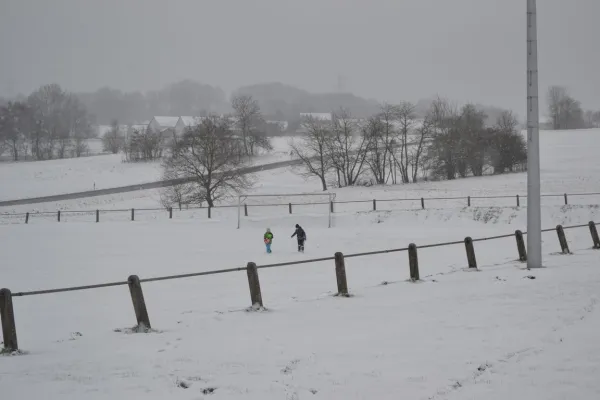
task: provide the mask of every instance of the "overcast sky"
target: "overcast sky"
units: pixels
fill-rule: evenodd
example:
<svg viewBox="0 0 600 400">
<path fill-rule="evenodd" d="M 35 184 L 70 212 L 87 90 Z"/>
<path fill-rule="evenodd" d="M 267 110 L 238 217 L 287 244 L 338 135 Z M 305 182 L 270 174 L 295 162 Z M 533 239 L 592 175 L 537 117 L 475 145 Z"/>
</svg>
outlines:
<svg viewBox="0 0 600 400">
<path fill-rule="evenodd" d="M 220 86 L 228 92 L 243 84 L 278 81 L 295 85 L 311 91 L 328 92 L 336 89 L 338 73 L 345 77 L 345 88 L 359 95 L 385 101 L 416 100 L 438 94 L 460 101 L 471 101 L 513 108 L 522 115 L 525 104 L 526 37 L 525 32 L 526 0 L 0 0 L 0 94 L 28 93 L 41 84 L 55 82 L 72 91 L 90 91 L 106 85 L 124 90 L 149 90 L 185 78 Z M 600 0 L 538 0 L 540 87 L 543 91 L 549 84 L 563 84 L 588 108 L 600 109 Z"/>
</svg>

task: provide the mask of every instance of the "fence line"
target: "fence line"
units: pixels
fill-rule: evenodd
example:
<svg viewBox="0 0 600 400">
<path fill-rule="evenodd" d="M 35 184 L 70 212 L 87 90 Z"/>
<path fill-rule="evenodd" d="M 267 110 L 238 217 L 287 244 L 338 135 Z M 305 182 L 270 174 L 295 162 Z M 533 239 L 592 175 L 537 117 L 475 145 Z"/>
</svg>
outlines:
<svg viewBox="0 0 600 400">
<path fill-rule="evenodd" d="M 523 239 L 525 233 L 518 230 L 513 234 L 507 234 L 473 239 L 467 236 L 463 241 L 454 241 L 424 245 L 419 247 L 413 243 L 407 247 L 349 254 L 345 255 L 337 251 L 334 256 L 287 262 L 268 264 L 257 266 L 254 262 L 249 262 L 246 267 L 241 267 L 141 279 L 136 275 L 130 275 L 126 281 L 121 281 L 90 285 L 12 293 L 8 288 L 0 289 L 0 315 L 5 348 L 0 352 L 9 352 L 18 351 L 17 333 L 14 315 L 13 297 L 20 297 L 56 293 L 86 290 L 128 285 L 130 291 L 137 322 L 136 331 L 141 332 L 147 332 L 151 328 L 143 293 L 141 283 L 178 279 L 243 271 L 247 271 L 251 300 L 251 309 L 259 309 L 263 307 L 262 297 L 258 273 L 259 269 L 273 268 L 329 261 L 335 261 L 335 269 L 338 291 L 336 296 L 350 297 L 345 270 L 345 258 L 352 258 L 399 252 L 408 252 L 410 275 L 410 281 L 420 281 L 417 251 L 419 248 L 423 249 L 461 244 L 465 245 L 468 267 L 472 270 L 477 270 L 477 260 L 473 243 L 512 237 L 516 238 L 519 257 L 518 261 L 525 262 L 527 257 Z M 593 244 L 593 249 L 600 249 L 600 242 L 595 221 L 589 223 L 564 227 L 560 224 L 553 229 L 545 229 L 541 232 L 548 232 L 556 230 L 561 248 L 561 254 L 571 254 L 564 231 L 566 229 L 589 227 Z"/>
<path fill-rule="evenodd" d="M 55 289 L 13 293 L 12 296 L 17 297 L 75 291 L 102 288 L 123 285 L 127 285 L 126 281 L 99 284 L 79 286 Z M 206 271 L 194 273 L 181 274 L 140 279 L 141 283 L 185 278 L 242 271 L 246 269 L 245 267 L 239 267 L 225 269 Z M 262 265 L 257 265 L 257 269 L 262 269 L 298 265 L 328 261 L 334 260 L 334 256 L 326 257 Z M 409 251 L 408 246 L 403 248 L 389 249 L 358 253 L 346 254 L 344 258 L 352 258 L 400 252 Z M 464 244 L 464 240 L 430 244 L 418 246 L 419 249 L 442 247 L 460 244 Z M 485 241 L 513 237 L 515 234 L 505 234 L 501 235 L 472 239 L 473 242 Z M 588 227 L 589 224 L 562 227 L 564 229 L 571 229 L 584 227 Z M 542 229 L 543 233 L 555 231 L 555 228 Z M 521 233 L 526 236 L 526 230 Z"/>
<path fill-rule="evenodd" d="M 426 209 L 426 205 L 428 201 L 440 201 L 463 200 L 467 207 L 473 207 L 472 200 L 493 199 L 515 199 L 515 206 L 520 207 L 520 198 L 527 198 L 527 195 L 515 195 L 475 196 L 439 197 L 404 198 L 388 199 L 356 200 L 347 200 L 327 202 L 296 202 L 280 203 L 244 204 L 244 216 L 248 216 L 248 210 L 254 207 L 289 207 L 291 214 L 293 206 L 328 205 L 331 207 L 331 211 L 335 212 L 335 204 L 353 204 L 372 203 L 372 207 L 369 210 L 377 211 L 377 203 L 382 202 L 421 202 L 421 209 Z M 21 213 L 0 213 L 0 217 L 25 217 L 25 223 L 29 222 L 30 217 L 49 215 L 57 215 L 57 221 L 61 223 L 61 215 L 78 214 L 96 214 L 96 222 L 100 222 L 100 214 L 119 213 L 131 212 L 131 221 L 135 221 L 135 211 L 144 212 L 168 212 L 170 220 L 172 218 L 174 207 L 166 208 L 162 207 L 160 208 L 141 208 L 119 209 L 72 210 L 66 209 L 54 211 L 36 211 Z M 208 214 L 208 218 L 211 218 L 211 209 L 230 208 L 237 208 L 239 205 L 218 205 L 213 207 L 201 206 L 192 206 L 179 209 L 178 212 L 183 212 L 197 210 L 207 210 Z M 569 205 L 569 196 L 600 196 L 600 192 L 583 193 L 543 194 L 540 197 L 564 197 L 564 205 Z"/>
</svg>

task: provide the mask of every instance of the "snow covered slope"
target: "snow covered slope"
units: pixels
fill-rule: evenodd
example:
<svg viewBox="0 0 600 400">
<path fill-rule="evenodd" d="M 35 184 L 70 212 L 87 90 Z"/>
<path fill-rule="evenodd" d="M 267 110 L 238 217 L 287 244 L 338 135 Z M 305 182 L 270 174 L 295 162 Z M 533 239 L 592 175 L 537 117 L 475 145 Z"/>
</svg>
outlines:
<svg viewBox="0 0 600 400">
<path fill-rule="evenodd" d="M 593 196 L 568 195 L 569 204 L 582 205 L 600 205 L 600 163 L 597 158 L 600 153 L 600 130 L 542 132 L 541 147 L 541 163 L 542 193 L 558 195 L 554 197 L 544 197 L 541 203 L 545 205 L 564 205 L 563 193 L 598 193 Z M 453 208 L 467 206 L 466 196 L 472 196 L 472 206 L 516 206 L 516 194 L 526 195 L 526 173 L 511 174 L 437 182 L 425 182 L 407 185 L 364 187 L 329 189 L 337 194 L 337 201 L 366 200 L 405 199 L 463 197 L 459 200 L 440 200 L 427 202 L 427 208 Z M 108 196 L 23 206 L 0 208 L 0 212 L 22 212 L 68 210 L 151 208 L 161 207 L 159 190 L 145 190 Z M 320 183 L 314 179 L 305 179 L 297 174 L 298 170 L 281 169 L 257 174 L 256 186 L 250 193 L 259 194 L 320 192 Z M 275 161 L 288 157 L 286 150 L 287 139 L 281 138 L 274 154 L 265 158 L 261 158 L 260 162 Z M 420 208 L 420 201 L 404 202 L 378 203 L 378 209 L 393 209 Z M 40 182 L 30 182 L 28 186 L 44 194 L 54 193 L 52 187 Z M 337 206 L 340 211 L 370 210 L 371 204 Z M 286 203 L 299 200 L 287 198 L 276 199 L 270 198 L 262 201 Z M 78 180 L 71 181 L 67 178 L 58 182 L 58 187 L 72 181 L 77 188 Z M 484 196 L 511 196 L 507 198 L 484 199 Z M 526 205 L 526 200 L 521 198 L 521 206 Z M 3 191 L 0 196 L 11 197 Z M 63 187 L 63 191 L 72 191 Z M 4 166 L 0 165 L 0 173 Z"/>
<path fill-rule="evenodd" d="M 159 162 L 147 163 L 125 163 L 121 154 L 34 162 L 12 163 L 0 163 L 0 182 L 2 186 L 0 193 L 0 200 L 7 200 L 45 196 L 116 187 L 157 181 L 161 179 L 161 168 Z M 286 160 L 290 158 L 286 138 L 275 138 L 273 142 L 274 149 L 271 153 L 257 157 L 254 161 L 257 165 Z"/>
<path fill-rule="evenodd" d="M 537 398 L 558 399 L 565 394 L 581 398 L 596 398 L 600 388 L 596 380 L 600 347 L 595 340 L 584 341 L 588 330 L 598 331 L 597 287 L 600 283 L 599 252 L 593 249 L 587 228 L 566 231 L 573 256 L 556 255 L 560 247 L 553 233 L 544 234 L 545 270 L 523 271 L 512 238 L 475 243 L 480 272 L 467 272 L 463 245 L 419 250 L 422 283 L 408 283 L 407 253 L 394 253 L 346 260 L 349 287 L 353 298 L 332 298 L 336 286 L 333 261 L 259 270 L 266 312 L 244 312 L 249 304 L 248 283 L 244 272 L 142 284 L 154 333 L 129 335 L 121 330 L 133 326 L 135 321 L 127 286 L 84 291 L 14 298 L 19 341 L 26 355 L 0 358 L 0 390 L 9 397 L 61 399 L 186 398 L 249 399 L 322 398 L 326 399 L 471 398 L 482 392 L 491 399 L 521 398 L 522 390 Z M 311 220 L 299 221 L 308 231 L 307 253 L 298 255 L 291 234 L 294 226 L 274 228 L 274 254 L 264 254 L 261 228 L 253 227 L 237 230 L 223 224 L 195 220 L 133 223 L 16 225 L 0 227 L 4 249 L 2 284 L 15 292 L 123 280 L 133 273 L 142 278 L 245 266 L 249 260 L 261 264 L 331 256 L 336 250 L 348 253 L 403 247 L 413 240 L 421 245 L 447 240 L 513 232 L 507 225 L 445 223 L 409 218 L 392 224 L 361 221 L 331 229 L 311 225 Z"/>
<path fill-rule="evenodd" d="M 516 241 L 512 237 L 474 243 L 479 271 L 468 271 L 464 245 L 418 249 L 421 283 L 410 283 L 407 254 L 402 252 L 345 259 L 351 298 L 332 297 L 337 289 L 333 260 L 258 270 L 266 312 L 247 312 L 250 301 L 245 271 L 142 284 L 154 333 L 130 334 L 128 330 L 136 322 L 127 286 L 13 298 L 21 355 L 0 357 L 0 392 L 8 398 L 83 399 L 350 399 L 600 399 L 600 343 L 594 338 L 600 327 L 598 294 L 600 250 L 593 250 L 588 227 L 566 230 L 572 255 L 562 255 L 555 232 L 543 234 L 544 269 L 528 272 L 517 259 Z M 442 242 L 507 234 L 525 228 L 525 209 L 507 205 L 467 208 L 463 202 L 430 203 L 426 210 L 402 210 L 404 202 L 380 202 L 375 213 L 368 202 L 336 208 L 333 228 L 327 229 L 326 205 L 295 207 L 292 216 L 285 207 L 251 207 L 239 230 L 235 229 L 237 210 L 215 209 L 209 221 L 204 210 L 176 213 L 171 221 L 166 212 L 136 211 L 136 222 L 129 222 L 129 212 L 102 214 L 100 224 L 93 223 L 94 215 L 63 215 L 63 223 L 55 223 L 56 215 L 33 217 L 29 224 L 0 224 L 2 249 L 1 286 L 16 292 L 110 282 L 124 282 L 131 273 L 144 278 L 228 268 L 242 268 L 251 261 L 261 265 L 333 256 L 338 251 L 348 254 Z M 515 175 L 391 188 L 347 189 L 337 191 L 338 199 L 406 198 L 436 193 L 524 193 L 524 175 Z M 552 164 L 546 157 L 543 177 L 547 190 L 574 192 L 598 186 L 599 178 L 592 139 L 580 140 L 580 149 L 557 152 Z M 561 198 L 549 198 L 543 209 L 543 227 L 600 222 L 599 207 L 589 197 L 564 207 Z M 287 170 L 263 175 L 257 193 L 319 190 Z M 306 254 L 297 254 L 291 234 L 295 223 L 299 223 L 308 231 Z M 141 207 L 144 196 L 105 203 L 106 207 Z M 274 232 L 273 254 L 265 254 L 261 235 L 268 226 Z"/>
</svg>

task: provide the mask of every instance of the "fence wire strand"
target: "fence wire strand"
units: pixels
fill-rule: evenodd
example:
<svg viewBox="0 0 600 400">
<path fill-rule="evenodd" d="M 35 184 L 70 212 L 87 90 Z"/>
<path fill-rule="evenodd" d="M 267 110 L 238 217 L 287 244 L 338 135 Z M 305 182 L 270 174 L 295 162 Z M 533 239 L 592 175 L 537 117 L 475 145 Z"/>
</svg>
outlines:
<svg viewBox="0 0 600 400">
<path fill-rule="evenodd" d="M 118 286 L 129 285 L 126 281 L 89 285 L 43 290 L 17 292 L 12 294 L 13 297 L 19 297 L 66 292 L 86 290 Z M 233 268 L 173 275 L 140 279 L 140 283 L 149 282 L 153 282 L 219 274 L 243 271 L 247 269 L 246 267 Z M 255 268 L 259 269 L 263 269 L 306 264 L 335 260 L 335 257 L 324 257 L 320 258 L 271 264 L 260 265 Z M 407 251 L 408 247 L 403 248 L 391 249 L 367 252 L 347 254 L 343 258 L 354 258 L 373 255 L 377 255 Z M 456 241 L 446 242 L 417 246 L 418 249 L 422 249 L 464 244 L 464 240 Z M 500 239 L 505 238 L 514 237 L 515 233 L 472 239 L 472 242 L 476 242 Z M 585 227 L 589 227 L 590 223 L 570 226 L 564 226 L 563 229 L 572 229 Z M 542 232 L 551 232 L 557 230 L 555 228 L 542 229 Z M 526 230 L 522 235 L 527 234 Z M 596 222 L 590 221 L 596 224 Z"/>
<path fill-rule="evenodd" d="M 466 201 L 470 198 L 471 200 L 482 199 L 514 199 L 518 196 L 523 199 L 527 199 L 527 195 L 520 195 L 515 195 L 477 196 L 441 197 L 406 198 L 388 199 L 351 200 L 337 201 L 333 201 L 332 204 L 352 204 L 369 203 L 374 200 L 377 202 L 397 202 L 434 201 L 441 200 L 445 201 L 452 200 L 462 200 Z M 94 213 L 98 211 L 101 213 L 120 212 L 127 212 L 132 209 L 98 209 L 96 210 L 59 210 L 63 213 Z M 266 207 L 289 206 L 289 202 L 286 203 L 247 204 L 248 207 Z M 600 192 L 593 192 L 589 193 L 566 193 L 567 196 L 578 196 L 582 197 L 589 196 L 600 196 Z M 294 206 L 327 205 L 331 203 L 328 202 L 316 202 L 312 203 L 290 203 Z M 31 211 L 29 216 L 42 215 L 49 215 L 56 214 L 56 211 Z M 164 211 L 168 212 L 170 208 L 140 208 L 135 211 Z M 179 211 L 208 209 L 210 207 L 200 206 L 192 206 Z M 221 208 L 237 208 L 239 205 L 218 205 L 210 208 L 218 209 Z M 1 213 L 0 216 L 21 216 L 27 213 Z M 562 197 L 566 194 L 542 194 L 541 197 Z M 174 212 L 177 209 L 173 208 Z"/>
</svg>

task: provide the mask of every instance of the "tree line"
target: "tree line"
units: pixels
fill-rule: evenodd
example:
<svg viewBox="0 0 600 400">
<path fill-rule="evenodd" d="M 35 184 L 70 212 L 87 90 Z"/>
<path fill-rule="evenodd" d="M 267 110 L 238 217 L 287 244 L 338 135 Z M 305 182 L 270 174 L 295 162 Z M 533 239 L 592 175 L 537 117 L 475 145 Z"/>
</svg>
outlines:
<svg viewBox="0 0 600 400">
<path fill-rule="evenodd" d="M 14 161 L 18 161 L 23 157 L 30 157 L 36 160 L 46 160 L 55 158 L 78 157 L 89 151 L 86 140 L 94 135 L 92 127 L 94 120 L 88 113 L 85 107 L 76 96 L 63 90 L 59 85 L 52 84 L 43 86 L 21 101 L 10 101 L 0 107 L 0 154 L 8 151 Z"/>
<path fill-rule="evenodd" d="M 324 192 L 329 186 L 342 187 L 361 185 L 411 183 L 432 179 L 452 179 L 525 170 L 527 157 L 525 140 L 518 130 L 518 121 L 510 111 L 504 111 L 491 125 L 486 114 L 471 104 L 459 108 L 442 99 L 437 99 L 431 105 L 424 118 L 417 118 L 414 104 L 406 102 L 398 105 L 383 105 L 378 113 L 366 119 L 354 119 L 348 111 L 343 109 L 332 114 L 332 119 L 325 121 L 313 118 L 306 119 L 303 123 L 306 133 L 304 137 L 291 141 L 292 154 L 303 162 L 300 175 L 317 177 Z"/>
<path fill-rule="evenodd" d="M 350 112 L 344 109 L 334 112 L 331 120 L 308 118 L 303 122 L 304 132 L 302 137 L 291 141 L 291 155 L 303 161 L 298 174 L 318 177 L 324 191 L 330 186 L 343 187 L 360 185 L 414 183 L 429 179 L 446 179 L 521 171 L 525 169 L 527 157 L 524 137 L 518 130 L 518 121 L 510 111 L 504 111 L 490 124 L 486 113 L 471 104 L 458 108 L 442 98 L 433 102 L 424 119 L 416 118 L 413 104 L 382 105 L 378 113 L 366 119 L 353 118 Z M 210 116 L 203 118 L 169 146 L 169 150 L 162 157 L 163 179 L 181 182 L 161 190 L 161 202 L 166 207 L 180 207 L 205 204 L 212 207 L 218 202 L 238 195 L 251 188 L 256 180 L 254 176 L 242 173 L 241 169 L 252 152 L 252 145 L 257 139 L 260 108 L 252 97 L 234 100 L 237 117 L 225 116 Z M 259 144 L 265 148 L 270 149 L 269 136 L 261 136 Z"/>
</svg>

